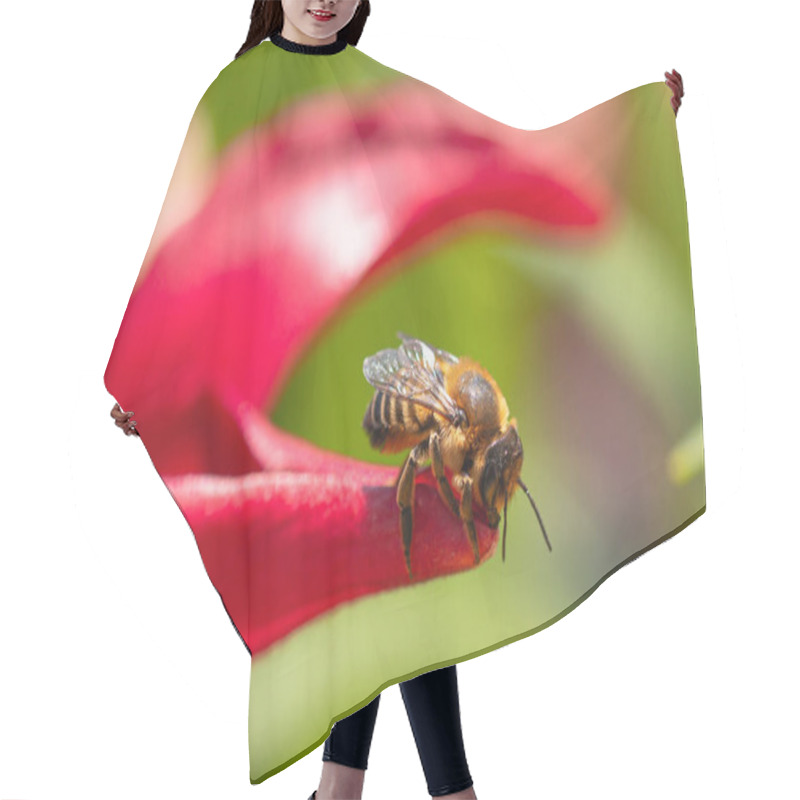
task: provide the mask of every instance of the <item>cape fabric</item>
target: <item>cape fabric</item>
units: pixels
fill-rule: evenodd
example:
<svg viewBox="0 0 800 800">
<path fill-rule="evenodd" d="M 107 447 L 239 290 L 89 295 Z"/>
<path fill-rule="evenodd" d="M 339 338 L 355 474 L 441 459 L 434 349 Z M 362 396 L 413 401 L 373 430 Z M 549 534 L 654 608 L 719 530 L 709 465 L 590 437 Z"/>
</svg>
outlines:
<svg viewBox="0 0 800 800">
<path fill-rule="evenodd" d="M 152 463 L 192 529 L 211 583 L 252 658 L 249 719 L 250 781 L 260 783 L 324 743 L 334 722 L 360 709 L 389 685 L 475 657 L 537 632 L 572 610 L 617 569 L 681 530 L 706 510 L 700 385 L 685 197 L 671 93 L 663 81 L 638 87 L 551 128 L 530 131 L 503 124 L 343 43 L 308 47 L 273 36 L 224 67 L 197 105 L 104 376 L 107 389 L 134 418 Z M 520 476 L 540 514 L 551 550 L 530 500 L 518 485 L 507 507 L 507 552 L 480 502 L 478 464 L 501 427 L 490 413 L 483 421 L 483 445 L 461 467 L 470 472 L 478 564 L 465 523 L 445 502 L 432 467 L 420 462 L 413 480 L 413 535 L 408 572 L 398 501 L 398 477 L 423 414 L 398 409 L 380 411 L 395 441 L 406 435 L 406 449 L 386 453 L 371 446 L 365 424 L 376 387 L 365 378 L 364 359 L 405 345 L 398 332 L 431 346 L 418 366 L 441 380 L 446 362 L 424 360 L 438 350 L 477 362 L 502 394 L 524 449 Z M 423 434 L 451 435 L 455 420 L 431 412 Z M 445 475 L 460 504 L 452 456 Z"/>
</svg>

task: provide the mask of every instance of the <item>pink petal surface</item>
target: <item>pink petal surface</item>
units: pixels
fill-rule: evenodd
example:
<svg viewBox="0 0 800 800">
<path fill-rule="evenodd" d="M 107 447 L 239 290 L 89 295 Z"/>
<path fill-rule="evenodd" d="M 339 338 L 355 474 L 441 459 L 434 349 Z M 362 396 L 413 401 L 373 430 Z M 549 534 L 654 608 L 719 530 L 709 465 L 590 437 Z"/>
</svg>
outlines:
<svg viewBox="0 0 800 800">
<path fill-rule="evenodd" d="M 266 471 L 238 477 L 191 475 L 169 478 L 167 484 L 194 532 L 209 576 L 225 601 L 227 611 L 253 654 L 259 652 L 316 616 L 340 604 L 373 593 L 410 585 L 401 540 L 395 488 L 397 469 L 366 463 L 323 451 L 277 430 L 255 409 L 242 409 L 242 422 L 257 449 L 264 446 L 286 470 L 298 465 L 298 458 L 314 471 Z M 419 473 L 415 489 L 415 516 L 412 555 L 413 581 L 421 581 L 474 567 L 473 554 L 464 529 L 440 501 L 430 470 Z M 481 561 L 491 556 L 497 544 L 497 532 L 479 522 L 476 526 Z"/>
<path fill-rule="evenodd" d="M 271 125 L 260 125 L 243 134 L 222 156 L 215 185 L 202 209 L 163 243 L 139 289 L 132 295 L 123 324 L 132 332 L 117 343 L 105 377 L 128 407 L 137 409 L 143 434 L 153 415 L 141 413 L 152 404 L 154 410 L 185 407 L 207 389 L 230 404 L 244 399 L 258 406 L 272 407 L 288 372 L 323 324 L 370 274 L 400 267 L 427 243 L 436 245 L 447 232 L 458 233 L 457 223 L 477 214 L 501 214 L 546 234 L 596 232 L 608 211 L 608 199 L 600 188 L 586 181 L 576 186 L 535 161 L 533 133 L 507 127 L 413 85 L 380 100 L 365 101 L 360 115 L 337 99 L 320 99 Z M 324 146 L 309 137 L 309 131 L 324 131 Z"/>
</svg>

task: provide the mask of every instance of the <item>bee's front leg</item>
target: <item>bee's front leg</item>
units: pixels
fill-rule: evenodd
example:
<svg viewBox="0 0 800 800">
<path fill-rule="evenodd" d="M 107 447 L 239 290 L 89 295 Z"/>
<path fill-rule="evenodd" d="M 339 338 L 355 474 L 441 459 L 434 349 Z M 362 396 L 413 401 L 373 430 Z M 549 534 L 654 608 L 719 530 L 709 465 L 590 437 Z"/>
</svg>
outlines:
<svg viewBox="0 0 800 800">
<path fill-rule="evenodd" d="M 488 506 L 486 510 L 489 526 L 495 529 L 499 527 L 499 524 L 501 520 L 501 516 L 493 506 Z"/>
<path fill-rule="evenodd" d="M 400 509 L 400 525 L 406 563 L 409 579 L 413 580 L 411 567 L 410 554 L 413 531 L 413 515 L 415 488 L 415 477 L 417 464 L 427 456 L 427 441 L 419 444 L 410 451 L 402 467 L 397 484 L 397 504 Z"/>
<path fill-rule="evenodd" d="M 476 532 L 475 527 L 472 510 L 472 497 L 473 479 L 467 474 L 461 476 L 462 493 L 461 494 L 460 516 L 465 526 L 473 551 L 476 566 L 479 562 L 480 558 Z"/>
<path fill-rule="evenodd" d="M 432 470 L 437 480 L 437 488 L 442 499 L 456 517 L 460 517 L 459 507 L 451 488 L 446 478 L 440 443 L 439 434 L 435 432 L 429 436 L 429 448 Z"/>
</svg>

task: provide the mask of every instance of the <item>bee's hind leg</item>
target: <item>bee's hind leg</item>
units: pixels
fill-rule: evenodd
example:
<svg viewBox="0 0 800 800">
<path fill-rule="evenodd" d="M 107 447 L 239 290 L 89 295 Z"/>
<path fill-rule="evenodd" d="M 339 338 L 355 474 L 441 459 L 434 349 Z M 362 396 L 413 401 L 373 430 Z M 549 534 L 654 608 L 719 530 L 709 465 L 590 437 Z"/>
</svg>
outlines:
<svg viewBox="0 0 800 800">
<path fill-rule="evenodd" d="M 400 524 L 405 558 L 409 579 L 413 579 L 412 575 L 410 555 L 413 531 L 413 519 L 415 476 L 418 463 L 427 457 L 427 442 L 422 442 L 413 448 L 409 453 L 402 467 L 397 484 L 397 504 L 400 509 Z"/>
<path fill-rule="evenodd" d="M 475 565 L 479 564 L 480 558 L 477 537 L 472 510 L 472 497 L 473 479 L 467 474 L 461 475 L 461 482 L 462 490 L 461 495 L 460 516 L 464 524 L 473 550 Z"/>
<path fill-rule="evenodd" d="M 442 499 L 456 517 L 460 517 L 459 507 L 458 503 L 446 478 L 439 437 L 438 433 L 434 432 L 429 436 L 429 450 L 432 470 L 437 480 L 437 488 Z"/>
</svg>

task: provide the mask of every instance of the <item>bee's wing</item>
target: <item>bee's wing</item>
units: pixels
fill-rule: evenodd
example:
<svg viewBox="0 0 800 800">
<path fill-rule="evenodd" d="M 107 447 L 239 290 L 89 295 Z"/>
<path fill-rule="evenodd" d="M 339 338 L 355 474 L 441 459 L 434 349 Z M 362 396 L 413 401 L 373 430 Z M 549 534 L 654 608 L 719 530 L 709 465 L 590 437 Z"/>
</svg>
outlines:
<svg viewBox="0 0 800 800">
<path fill-rule="evenodd" d="M 452 354 L 444 350 L 437 348 L 414 337 L 412 337 L 400 331 L 397 331 L 397 337 L 406 342 L 418 341 L 424 344 L 440 358 L 453 364 L 458 363 L 459 358 Z"/>
<path fill-rule="evenodd" d="M 443 373 L 436 363 L 437 351 L 421 340 L 407 338 L 399 348 L 383 350 L 364 359 L 363 372 L 366 379 L 371 385 L 380 390 L 425 407 L 452 420 L 457 419 L 458 407 L 445 389 Z"/>
</svg>

